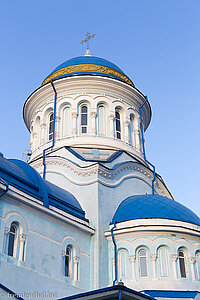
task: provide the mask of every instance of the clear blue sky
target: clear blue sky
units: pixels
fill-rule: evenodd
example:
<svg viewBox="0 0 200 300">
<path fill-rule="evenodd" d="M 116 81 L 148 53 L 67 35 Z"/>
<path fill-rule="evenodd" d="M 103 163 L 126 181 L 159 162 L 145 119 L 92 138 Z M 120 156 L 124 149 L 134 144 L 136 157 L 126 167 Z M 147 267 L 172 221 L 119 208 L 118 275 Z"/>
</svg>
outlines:
<svg viewBox="0 0 200 300">
<path fill-rule="evenodd" d="M 200 197 L 199 193 L 200 177 L 199 149 L 200 145 L 199 126 L 200 100 L 200 17 L 200 1 L 188 0 L 125 0 L 121 1 L 113 0 L 106 1 L 82 0 L 67 1 L 37 0 L 31 1 L 23 0 L 0 0 L 0 23 L 1 33 L 0 62 L 0 98 L 1 104 L 0 127 L 0 150 L 6 158 L 21 158 L 24 150 L 29 148 L 29 133 L 23 122 L 22 113 L 23 105 L 26 99 L 41 83 L 46 76 L 57 66 L 69 58 L 84 54 L 84 48 L 80 43 L 87 32 L 95 33 L 96 37 L 91 42 L 91 51 L 93 55 L 108 59 L 118 65 L 133 81 L 138 89 L 147 94 L 152 107 L 152 121 L 146 133 L 146 146 L 147 158 L 156 165 L 156 170 L 162 177 L 176 200 L 187 206 L 200 215 Z"/>
</svg>

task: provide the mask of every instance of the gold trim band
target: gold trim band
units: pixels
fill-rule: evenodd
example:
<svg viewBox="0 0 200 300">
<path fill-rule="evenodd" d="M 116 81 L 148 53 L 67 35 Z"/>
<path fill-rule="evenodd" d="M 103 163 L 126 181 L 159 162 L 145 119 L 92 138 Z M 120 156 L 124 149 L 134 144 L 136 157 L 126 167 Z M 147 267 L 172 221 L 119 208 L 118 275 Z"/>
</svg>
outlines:
<svg viewBox="0 0 200 300">
<path fill-rule="evenodd" d="M 65 67 L 56 71 L 45 79 L 42 84 L 43 85 L 51 81 L 51 79 L 54 79 L 58 77 L 62 76 L 66 74 L 77 72 L 95 72 L 102 73 L 114 76 L 124 81 L 128 84 L 132 86 L 134 86 L 134 85 L 130 79 L 125 75 L 118 71 L 114 69 L 104 66 L 92 64 L 81 64 L 77 65 L 74 65 Z"/>
</svg>

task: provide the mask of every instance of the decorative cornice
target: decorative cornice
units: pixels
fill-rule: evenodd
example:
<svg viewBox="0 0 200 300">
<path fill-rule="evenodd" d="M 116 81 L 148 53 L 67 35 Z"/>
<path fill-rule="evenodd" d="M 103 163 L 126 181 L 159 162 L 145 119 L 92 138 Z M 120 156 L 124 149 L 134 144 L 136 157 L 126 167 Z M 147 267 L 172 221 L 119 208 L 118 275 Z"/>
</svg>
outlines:
<svg viewBox="0 0 200 300">
<path fill-rule="evenodd" d="M 63 76 L 67 74 L 78 72 L 90 72 L 101 73 L 113 76 L 118 78 L 122 80 L 128 84 L 134 87 L 134 85 L 130 79 L 127 76 L 120 72 L 112 68 L 111 68 L 104 66 L 92 64 L 80 64 L 78 65 L 68 66 L 64 68 L 60 69 L 56 71 L 50 75 L 43 81 L 42 86 L 51 81 L 51 79 L 54 79 Z"/>
<path fill-rule="evenodd" d="M 150 170 L 138 163 L 134 162 L 128 162 L 118 166 L 116 169 L 108 169 L 101 165 L 97 163 L 91 166 L 86 167 L 82 168 L 82 167 L 74 164 L 66 159 L 58 157 L 46 157 L 46 166 L 61 166 L 66 168 L 70 170 L 75 174 L 81 177 L 89 178 L 90 176 L 99 175 L 104 181 L 96 179 L 89 182 L 79 182 L 73 181 L 69 177 L 65 176 L 72 182 L 76 184 L 84 185 L 93 183 L 97 181 L 108 186 L 115 186 L 121 183 L 125 179 L 135 177 L 140 179 L 144 179 L 147 184 L 149 181 L 150 186 L 153 179 L 153 176 Z M 166 189 L 161 181 L 157 178 L 154 183 L 156 188 L 160 190 L 163 196 L 170 196 L 166 193 Z M 42 159 L 36 162 L 32 162 L 31 165 L 33 167 L 37 170 L 43 167 L 42 160 Z M 117 179 L 117 176 L 124 171 L 134 171 L 135 174 L 132 172 L 124 176 L 119 179 Z M 139 173 L 146 176 L 138 175 Z M 113 182 L 113 180 L 117 180 L 118 181 Z M 145 176 L 146 178 L 148 180 L 145 180 Z M 48 173 L 48 168 L 47 171 Z M 58 168 L 57 171 L 58 173 Z M 106 183 L 105 181 L 106 178 Z"/>
</svg>

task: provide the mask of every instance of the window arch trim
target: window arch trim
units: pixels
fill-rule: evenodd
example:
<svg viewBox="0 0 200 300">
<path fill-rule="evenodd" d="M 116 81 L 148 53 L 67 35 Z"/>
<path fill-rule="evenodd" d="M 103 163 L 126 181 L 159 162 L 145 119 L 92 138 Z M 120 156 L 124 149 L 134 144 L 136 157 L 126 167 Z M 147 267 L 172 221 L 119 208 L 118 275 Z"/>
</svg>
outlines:
<svg viewBox="0 0 200 300">
<path fill-rule="evenodd" d="M 80 105 L 80 133 L 83 134 L 87 134 L 88 132 L 88 105 L 85 103 L 84 103 Z"/>
</svg>

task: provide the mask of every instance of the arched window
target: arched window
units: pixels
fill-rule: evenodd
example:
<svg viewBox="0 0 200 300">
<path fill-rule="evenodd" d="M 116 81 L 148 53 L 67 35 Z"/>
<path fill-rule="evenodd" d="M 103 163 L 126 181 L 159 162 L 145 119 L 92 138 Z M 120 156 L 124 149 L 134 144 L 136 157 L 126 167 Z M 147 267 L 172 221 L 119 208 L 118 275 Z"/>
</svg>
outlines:
<svg viewBox="0 0 200 300">
<path fill-rule="evenodd" d="M 53 139 L 53 125 L 54 115 L 52 112 L 49 117 L 49 141 Z"/>
<path fill-rule="evenodd" d="M 146 277 L 148 276 L 147 261 L 147 252 L 144 250 L 140 250 L 139 253 L 139 271 L 140 277 Z"/>
<path fill-rule="evenodd" d="M 62 133 L 63 137 L 71 135 L 70 134 L 70 107 L 65 107 L 63 111 L 63 116 L 62 121 L 63 119 L 62 126 Z"/>
<path fill-rule="evenodd" d="M 98 131 L 99 135 L 104 136 L 106 135 L 106 110 L 104 105 L 100 105 L 98 108 Z"/>
<path fill-rule="evenodd" d="M 16 245 L 17 231 L 17 227 L 12 223 L 10 227 L 9 233 L 8 248 L 8 255 L 10 256 L 14 256 L 16 251 Z"/>
<path fill-rule="evenodd" d="M 196 267 L 197 275 L 197 279 L 200 280 L 200 252 L 199 250 L 196 254 L 196 258 L 195 256 L 196 260 Z"/>
<path fill-rule="evenodd" d="M 118 257 L 118 261 L 119 277 L 121 279 L 127 277 L 127 272 L 126 267 L 127 269 L 126 262 L 126 252 L 124 251 L 120 251 Z"/>
<path fill-rule="evenodd" d="M 85 134 L 86 132 L 87 134 L 88 124 L 88 109 L 86 105 L 82 105 L 84 106 L 81 106 L 81 133 Z"/>
<path fill-rule="evenodd" d="M 118 139 L 121 139 L 121 118 L 120 113 L 119 111 L 115 111 L 115 122 L 116 136 Z"/>
<path fill-rule="evenodd" d="M 160 257 L 160 264 L 161 272 L 161 276 L 166 277 L 168 276 L 169 272 L 169 260 L 168 251 L 165 249 L 160 249 L 159 255 Z"/>
<path fill-rule="evenodd" d="M 179 251 L 179 260 L 180 274 L 182 278 L 186 278 L 186 264 L 185 253 L 183 251 Z"/>
<path fill-rule="evenodd" d="M 66 277 L 71 278 L 72 276 L 72 248 L 69 246 L 67 246 L 65 256 L 65 275 Z"/>
</svg>

